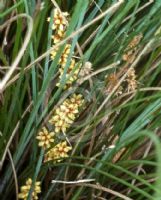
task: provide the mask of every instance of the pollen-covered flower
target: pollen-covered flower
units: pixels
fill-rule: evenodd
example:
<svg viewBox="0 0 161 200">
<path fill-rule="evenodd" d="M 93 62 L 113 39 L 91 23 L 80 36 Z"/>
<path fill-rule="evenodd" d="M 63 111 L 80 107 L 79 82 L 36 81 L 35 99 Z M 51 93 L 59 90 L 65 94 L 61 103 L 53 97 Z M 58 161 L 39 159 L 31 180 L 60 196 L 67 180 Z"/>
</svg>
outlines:
<svg viewBox="0 0 161 200">
<path fill-rule="evenodd" d="M 77 80 L 78 79 L 78 75 L 80 70 L 81 65 L 79 65 L 75 63 L 75 59 L 71 59 L 70 65 L 67 70 L 65 77 L 67 79 L 65 85 L 64 89 L 69 88 L 72 86 L 73 82 Z M 62 63 L 61 67 L 59 69 L 60 74 L 59 76 L 59 80 L 61 80 L 63 75 L 64 75 L 65 63 L 64 64 Z M 59 81 L 56 85 L 59 87 L 60 86 L 60 82 Z M 66 57 L 65 59 L 67 59 Z"/>
<path fill-rule="evenodd" d="M 112 93 L 113 88 L 116 87 L 117 83 L 118 85 L 119 79 L 119 74 L 115 73 L 113 73 L 109 75 L 106 79 L 106 84 L 105 82 L 106 86 L 106 91 L 105 91 L 108 95 L 111 91 Z M 115 96 L 118 96 L 122 94 L 123 92 L 123 87 L 120 85 L 115 92 Z"/>
<path fill-rule="evenodd" d="M 67 59 L 69 55 L 71 47 L 71 45 L 70 44 L 66 44 L 66 45 L 62 54 L 59 61 L 59 64 L 65 66 L 67 61 Z M 50 55 L 51 53 L 51 59 L 54 59 L 58 51 L 58 48 L 57 48 L 52 51 L 51 51 Z"/>
<path fill-rule="evenodd" d="M 75 95 L 77 94 L 73 94 L 70 99 L 70 102 L 74 105 L 79 107 L 77 108 L 82 107 L 83 103 L 84 105 L 84 100 L 82 95 L 81 94 Z"/>
<path fill-rule="evenodd" d="M 83 95 L 77 94 L 79 95 L 73 94 L 72 96 L 68 98 L 55 110 L 53 115 L 49 121 L 50 124 L 54 125 L 55 129 L 56 134 L 57 133 L 61 132 L 66 133 L 67 130 L 71 125 L 79 114 L 79 110 L 82 105 L 84 104 L 84 100 L 82 96 Z"/>
<path fill-rule="evenodd" d="M 48 148 L 52 145 L 50 144 L 54 142 L 54 138 L 52 137 L 56 134 L 53 132 L 48 132 L 48 130 L 44 127 L 43 126 L 42 131 L 39 132 L 37 137 L 36 137 L 39 141 L 38 145 L 41 147 L 44 147 L 42 148 L 46 149 Z"/>
<path fill-rule="evenodd" d="M 62 34 L 63 35 L 56 34 L 55 33 L 52 37 L 54 44 L 58 43 L 63 39 L 64 35 L 63 31 Z M 52 58 L 52 57 L 51 56 L 51 58 Z"/>
<path fill-rule="evenodd" d="M 70 126 L 73 122 L 73 121 L 68 119 L 66 116 L 66 115 L 63 111 L 62 107 L 60 107 L 55 110 L 55 114 L 53 115 L 49 121 L 49 123 L 55 126 L 55 131 L 56 133 L 63 132 L 65 133 L 66 131 Z"/>
<path fill-rule="evenodd" d="M 140 35 L 136 35 L 131 41 L 128 45 L 127 49 L 129 50 L 130 49 L 134 48 L 138 45 L 141 40 L 143 36 L 142 34 L 138 34 Z"/>
<path fill-rule="evenodd" d="M 132 63 L 134 60 L 136 56 L 135 52 L 132 50 L 129 51 L 122 56 L 123 61 L 125 61 L 129 63 Z"/>
<path fill-rule="evenodd" d="M 126 79 L 128 86 L 127 85 L 128 89 L 128 92 L 136 90 L 137 86 L 137 84 L 135 70 L 134 68 L 131 68 L 127 75 L 127 79 Z"/>
<path fill-rule="evenodd" d="M 142 34 L 138 34 L 140 35 L 136 35 L 131 41 L 128 45 L 126 49 L 125 48 L 125 52 L 122 57 L 123 60 L 129 63 L 132 63 L 134 60 L 136 56 L 137 46 L 141 40 L 143 36 Z"/>
<path fill-rule="evenodd" d="M 20 199 L 27 200 L 29 193 L 32 183 L 32 179 L 30 178 L 28 178 L 25 185 L 23 186 L 21 186 L 20 191 L 21 191 L 18 196 L 19 198 Z M 35 182 L 33 189 L 32 196 L 32 200 L 37 200 L 38 198 L 38 194 L 42 192 L 41 191 L 40 182 Z"/>
<path fill-rule="evenodd" d="M 69 14 L 66 12 L 61 12 L 57 9 L 54 9 L 53 23 L 52 28 L 54 31 L 54 35 L 52 37 L 54 44 L 58 43 L 59 42 L 64 38 L 66 30 L 68 24 L 68 20 L 67 22 L 66 18 Z M 50 22 L 51 18 L 50 17 L 46 20 Z"/>
<path fill-rule="evenodd" d="M 60 62 L 61 65 L 64 66 L 66 65 L 67 59 L 70 53 L 71 47 L 71 45 L 70 44 L 66 44 L 66 45 L 61 57 Z"/>
<path fill-rule="evenodd" d="M 54 10 L 53 25 L 52 27 L 54 31 L 56 29 L 57 30 L 58 29 L 63 31 L 65 26 L 67 26 L 67 21 L 65 20 L 65 16 L 66 18 L 69 14 L 66 12 L 62 12 L 60 13 L 58 9 L 55 8 Z M 52 18 L 48 18 L 47 21 L 50 21 L 51 19 Z"/>
<path fill-rule="evenodd" d="M 50 161 L 52 160 L 56 162 L 59 162 L 63 160 L 61 159 L 68 157 L 68 152 L 73 148 L 70 146 L 68 146 L 66 141 L 65 141 L 63 142 L 62 142 L 58 144 L 47 152 L 45 155 L 44 163 L 45 162 Z"/>
</svg>

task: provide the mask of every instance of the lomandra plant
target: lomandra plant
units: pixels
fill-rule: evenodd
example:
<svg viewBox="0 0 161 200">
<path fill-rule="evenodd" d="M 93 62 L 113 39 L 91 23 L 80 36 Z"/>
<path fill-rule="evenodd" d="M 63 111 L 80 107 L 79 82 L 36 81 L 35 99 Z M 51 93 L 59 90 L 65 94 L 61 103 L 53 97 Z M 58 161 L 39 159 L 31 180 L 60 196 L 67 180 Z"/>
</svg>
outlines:
<svg viewBox="0 0 161 200">
<path fill-rule="evenodd" d="M 161 146 L 160 141 L 161 93 L 160 79 L 161 69 L 161 25 L 160 18 L 161 0 L 143 0 L 79 0 L 75 1 L 67 0 L 46 0 L 42 1 L 28 0 L 0 1 L 0 116 L 0 199 L 4 200 L 13 199 L 34 200 L 39 199 L 46 200 L 50 199 L 77 200 L 83 199 L 136 200 L 161 200 Z"/>
</svg>

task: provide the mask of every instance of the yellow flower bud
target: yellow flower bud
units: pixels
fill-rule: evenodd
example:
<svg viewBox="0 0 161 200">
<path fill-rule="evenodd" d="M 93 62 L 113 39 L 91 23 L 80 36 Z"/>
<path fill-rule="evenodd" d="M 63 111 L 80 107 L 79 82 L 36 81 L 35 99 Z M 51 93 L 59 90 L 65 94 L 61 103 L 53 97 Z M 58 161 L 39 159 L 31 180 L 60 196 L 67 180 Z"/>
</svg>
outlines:
<svg viewBox="0 0 161 200">
<path fill-rule="evenodd" d="M 21 186 L 20 191 L 22 191 L 18 194 L 18 198 L 20 199 L 27 200 L 27 198 L 29 194 L 29 192 L 31 188 L 32 183 L 32 179 L 28 178 L 30 179 L 27 179 L 26 184 L 23 186 Z M 38 199 L 38 194 L 41 193 L 40 182 L 35 182 L 33 189 L 32 196 L 32 200 L 34 200 Z"/>
<path fill-rule="evenodd" d="M 54 142 L 54 138 L 53 138 L 55 134 L 54 132 L 48 132 L 48 130 L 44 127 L 43 126 L 42 131 L 39 132 L 37 137 L 35 138 L 40 141 L 39 142 L 38 144 L 39 146 L 44 148 L 45 149 L 49 148 L 51 146 L 51 142 L 52 144 Z"/>
<path fill-rule="evenodd" d="M 68 154 L 67 153 L 73 148 L 69 146 L 67 146 L 67 142 L 65 141 L 63 142 L 62 142 L 58 144 L 47 152 L 45 155 L 45 159 L 44 162 L 50 161 L 52 160 L 56 162 L 59 162 L 63 160 L 61 159 L 68 157 Z"/>
</svg>

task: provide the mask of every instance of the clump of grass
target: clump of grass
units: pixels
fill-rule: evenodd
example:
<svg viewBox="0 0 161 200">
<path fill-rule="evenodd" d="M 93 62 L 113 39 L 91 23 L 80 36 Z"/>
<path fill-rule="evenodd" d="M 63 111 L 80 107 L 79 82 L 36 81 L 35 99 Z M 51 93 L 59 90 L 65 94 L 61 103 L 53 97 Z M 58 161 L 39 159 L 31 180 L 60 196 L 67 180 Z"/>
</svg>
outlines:
<svg viewBox="0 0 161 200">
<path fill-rule="evenodd" d="M 42 3 L 37 1 L 16 0 L 18 1 L 1 1 L 0 6 L 0 75 L 1 79 L 0 86 L 0 150 L 1 161 L 0 190 L 0 199 L 7 199 L 62 199 L 67 200 L 92 199 L 159 200 L 161 195 L 161 176 L 160 111 L 161 105 L 160 94 L 161 88 L 160 84 L 161 62 L 160 56 L 161 52 L 161 28 L 160 17 L 161 1 L 126 1 L 82 0 L 74 1 L 46 0 Z"/>
</svg>

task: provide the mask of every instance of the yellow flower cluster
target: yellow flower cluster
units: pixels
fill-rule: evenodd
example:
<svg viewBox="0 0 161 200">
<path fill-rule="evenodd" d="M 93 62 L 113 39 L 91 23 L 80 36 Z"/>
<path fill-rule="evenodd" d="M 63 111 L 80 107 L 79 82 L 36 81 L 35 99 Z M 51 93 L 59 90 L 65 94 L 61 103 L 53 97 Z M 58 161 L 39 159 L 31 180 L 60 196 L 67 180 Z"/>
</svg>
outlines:
<svg viewBox="0 0 161 200">
<path fill-rule="evenodd" d="M 44 162 L 51 160 L 57 160 L 58 158 L 58 162 L 62 161 L 63 157 L 64 158 L 69 156 L 67 155 L 68 151 L 72 149 L 72 147 L 68 147 L 66 141 L 58 144 L 53 148 L 47 151 L 47 152 L 45 156 Z M 54 132 L 50 132 L 49 134 L 48 130 L 44 127 L 43 126 L 42 131 L 39 132 L 37 137 L 35 137 L 39 140 L 39 144 L 38 145 L 46 150 L 51 147 L 51 143 L 55 142 L 53 137 L 55 134 Z M 26 186 L 21 187 L 21 194 L 19 196 L 22 198 L 27 196 L 27 191 L 29 191 L 25 189 L 30 188 L 31 183 L 32 185 L 32 180 L 30 179 L 28 179 L 27 183 L 26 181 Z M 36 183 L 36 186 L 38 186 L 38 183 Z M 34 193 L 33 193 L 34 195 L 36 194 Z"/>
<path fill-rule="evenodd" d="M 23 186 L 21 186 L 20 191 L 21 191 L 18 196 L 19 199 L 27 200 L 28 196 L 32 183 L 32 179 L 30 178 L 28 178 L 25 185 Z M 38 194 L 41 193 L 40 182 L 35 182 L 34 188 L 32 194 L 32 200 L 37 200 L 38 198 Z"/>
<path fill-rule="evenodd" d="M 52 117 L 49 121 L 50 124 L 54 125 L 55 131 L 56 132 L 48 132 L 48 131 L 44 126 L 42 129 L 38 134 L 36 138 L 40 141 L 39 142 L 38 145 L 48 151 L 47 152 L 45 155 L 44 162 L 52 160 L 58 160 L 58 162 L 62 161 L 63 158 L 68 157 L 68 154 L 67 154 L 72 148 L 73 147 L 67 146 L 67 141 L 61 142 L 54 147 L 50 149 L 49 149 L 54 141 L 54 139 L 55 133 L 59 133 L 61 132 L 66 133 L 67 129 L 68 128 L 69 128 L 76 118 L 78 116 L 80 107 L 82 107 L 84 103 L 84 100 L 82 95 L 80 94 L 73 94 L 68 98 L 54 111 L 54 115 Z"/>
<path fill-rule="evenodd" d="M 70 64 L 67 70 L 67 72 L 65 78 L 67 79 L 64 89 L 70 88 L 72 85 L 72 83 L 78 79 L 78 75 L 80 70 L 80 65 L 79 65 L 75 63 L 75 59 L 71 59 Z M 61 80 L 64 73 L 65 64 L 63 67 L 63 64 L 61 68 L 59 68 L 60 76 L 59 74 L 59 79 Z M 59 81 L 56 85 L 59 87 L 60 86 L 60 82 Z"/>
<path fill-rule="evenodd" d="M 38 145 L 46 150 L 47 150 L 45 155 L 44 162 L 52 160 L 57 160 L 58 162 L 62 161 L 63 158 L 68 157 L 68 152 L 73 148 L 69 146 L 68 146 L 66 141 L 61 142 L 56 145 L 57 146 L 52 147 L 52 143 L 54 143 L 54 139 L 55 133 L 59 133 L 61 132 L 66 133 L 67 129 L 69 128 L 76 118 L 78 116 L 80 107 L 84 104 L 84 100 L 82 95 L 78 94 L 79 95 L 73 94 L 62 103 L 59 107 L 55 109 L 53 115 L 49 121 L 49 123 L 53 125 L 54 127 L 54 131 L 56 132 L 48 132 L 48 131 L 44 126 L 42 129 L 38 134 L 36 138 L 40 141 L 39 142 Z M 67 13 L 59 12 L 59 10 L 55 9 L 54 13 L 52 30 L 53 29 L 54 30 L 53 43 L 54 45 L 62 40 L 65 34 L 68 23 L 69 22 L 65 19 L 68 15 Z M 75 58 L 74 60 L 73 57 L 70 61 L 69 66 L 67 70 L 66 77 L 67 79 L 65 87 L 71 87 L 72 83 L 76 80 L 77 80 L 80 67 L 80 65 L 76 64 Z M 62 77 L 64 73 L 65 67 L 67 63 L 68 58 L 71 51 L 71 45 L 67 43 L 62 54 L 59 61 L 59 72 L 60 74 L 59 79 L 61 80 Z M 51 52 L 51 58 L 54 59 L 57 53 L 58 49 L 58 48 Z M 58 81 L 57 86 L 59 87 L 60 83 Z M 52 19 L 48 18 L 48 22 Z"/>
<path fill-rule="evenodd" d="M 67 146 L 67 142 L 65 141 L 63 142 L 62 142 L 58 144 L 47 152 L 45 155 L 44 163 L 45 162 L 50 161 L 52 160 L 56 162 L 59 162 L 63 160 L 61 159 L 68 157 L 68 154 L 67 153 L 73 148 L 69 146 Z"/>
<path fill-rule="evenodd" d="M 54 138 L 52 137 L 56 134 L 54 132 L 50 132 L 49 134 L 48 130 L 44 127 L 43 126 L 42 131 L 39 132 L 37 137 L 36 137 L 39 141 L 38 145 L 41 147 L 43 147 L 45 149 L 50 148 L 52 142 L 53 143 L 54 142 Z"/>
<path fill-rule="evenodd" d="M 65 66 L 67 61 L 67 59 L 69 55 L 71 47 L 71 45 L 70 44 L 66 44 L 65 48 L 63 52 L 59 61 L 59 64 L 63 66 Z M 57 53 L 58 49 L 54 50 L 51 52 L 51 58 L 54 59 Z"/>
<path fill-rule="evenodd" d="M 80 107 L 82 107 L 84 100 L 81 94 L 75 95 L 77 94 L 73 94 L 72 96 L 68 98 L 55 110 L 53 115 L 52 117 L 49 121 L 49 123 L 55 126 L 55 132 L 58 133 L 62 131 L 64 133 L 66 133 L 67 130 L 71 125 L 74 121 L 78 115 Z"/>
<path fill-rule="evenodd" d="M 68 24 L 67 20 L 66 19 L 66 18 L 69 14 L 66 12 L 62 12 L 60 13 L 58 9 L 54 9 L 53 23 L 52 28 L 55 32 L 53 37 L 52 37 L 55 44 L 59 42 L 64 38 L 66 30 L 66 28 Z M 51 19 L 52 18 L 48 18 L 47 21 L 50 21 Z"/>
<path fill-rule="evenodd" d="M 66 19 L 66 18 L 68 15 L 69 14 L 65 12 L 61 12 L 61 14 L 58 9 L 55 9 L 54 12 L 53 26 L 54 34 L 52 37 L 54 44 L 58 43 L 59 42 L 64 38 L 67 26 L 68 26 L 68 22 Z M 70 88 L 72 85 L 72 83 L 78 79 L 78 74 L 80 70 L 80 65 L 76 64 L 76 63 L 75 59 L 72 58 L 69 64 L 65 79 L 66 78 L 67 80 L 64 89 Z M 66 65 L 67 61 L 69 55 L 71 50 L 71 45 L 67 43 L 59 61 L 59 73 L 60 73 L 59 77 L 59 81 L 57 84 L 58 88 L 60 85 L 60 80 L 61 80 L 64 73 L 64 69 Z M 58 51 L 58 47 L 57 49 L 54 49 L 51 53 L 51 59 L 54 59 Z M 50 21 L 50 18 L 47 20 Z"/>
</svg>

